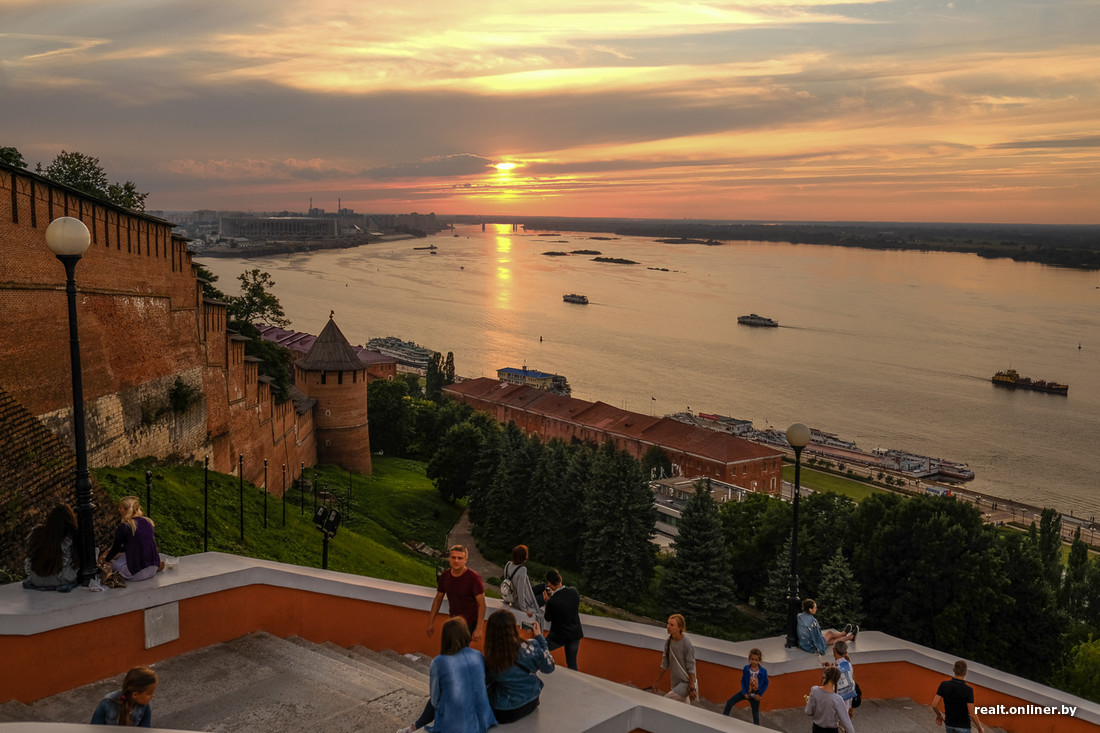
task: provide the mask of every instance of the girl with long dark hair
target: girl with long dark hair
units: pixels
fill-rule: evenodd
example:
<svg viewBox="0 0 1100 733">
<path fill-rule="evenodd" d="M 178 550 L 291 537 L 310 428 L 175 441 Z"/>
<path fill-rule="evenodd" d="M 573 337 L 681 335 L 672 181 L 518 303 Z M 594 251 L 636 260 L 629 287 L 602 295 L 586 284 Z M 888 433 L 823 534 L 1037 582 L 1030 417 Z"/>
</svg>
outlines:
<svg viewBox="0 0 1100 733">
<path fill-rule="evenodd" d="M 54 507 L 43 524 L 34 528 L 27 537 L 27 556 L 25 562 L 25 572 L 27 576 L 23 583 L 24 588 L 39 590 L 54 590 L 66 592 L 77 586 L 79 562 L 76 550 L 77 520 L 70 506 L 63 503 Z"/>
<path fill-rule="evenodd" d="M 537 621 L 531 624 L 533 637 L 530 641 L 523 641 L 519 635 L 515 617 L 510 610 L 501 609 L 494 612 L 486 623 L 485 652 L 486 678 L 490 703 L 497 721 L 502 724 L 512 722 L 525 716 L 537 708 L 543 683 L 536 673 L 540 671 L 547 673 L 554 671 L 554 662 Z"/>
</svg>

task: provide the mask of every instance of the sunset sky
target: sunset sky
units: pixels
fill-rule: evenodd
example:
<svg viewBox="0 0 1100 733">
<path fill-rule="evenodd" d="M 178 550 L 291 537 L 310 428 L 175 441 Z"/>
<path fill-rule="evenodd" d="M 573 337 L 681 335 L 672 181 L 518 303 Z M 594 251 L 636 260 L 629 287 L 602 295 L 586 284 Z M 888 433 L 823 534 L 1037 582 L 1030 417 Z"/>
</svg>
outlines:
<svg viewBox="0 0 1100 733">
<path fill-rule="evenodd" d="M 111 179 L 137 181 L 150 209 L 305 210 L 309 204 L 334 212 L 338 200 L 357 211 L 733 219 L 1100 223 L 1100 3 L 1095 0 L 894 0 L 836 3 L 818 0 L 658 1 L 582 0 L 417 0 L 385 3 L 344 0 L 0 0 L 0 145 L 17 147 L 31 164 L 48 162 L 62 149 L 98 156 Z"/>
</svg>

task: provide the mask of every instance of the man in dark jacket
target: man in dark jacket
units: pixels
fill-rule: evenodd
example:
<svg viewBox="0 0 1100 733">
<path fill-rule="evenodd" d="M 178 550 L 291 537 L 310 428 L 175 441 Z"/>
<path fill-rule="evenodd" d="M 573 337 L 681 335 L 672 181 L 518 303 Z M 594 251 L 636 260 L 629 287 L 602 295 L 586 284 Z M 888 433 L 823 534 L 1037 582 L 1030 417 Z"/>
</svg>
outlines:
<svg viewBox="0 0 1100 733">
<path fill-rule="evenodd" d="M 583 632 L 579 616 L 579 607 L 580 597 L 578 591 L 573 587 L 564 586 L 560 573 L 554 568 L 546 573 L 547 586 L 543 593 L 545 604 L 545 619 L 550 625 L 547 641 L 550 651 L 564 646 L 567 665 L 571 670 L 577 670 L 577 654 L 580 642 L 583 637 Z"/>
</svg>

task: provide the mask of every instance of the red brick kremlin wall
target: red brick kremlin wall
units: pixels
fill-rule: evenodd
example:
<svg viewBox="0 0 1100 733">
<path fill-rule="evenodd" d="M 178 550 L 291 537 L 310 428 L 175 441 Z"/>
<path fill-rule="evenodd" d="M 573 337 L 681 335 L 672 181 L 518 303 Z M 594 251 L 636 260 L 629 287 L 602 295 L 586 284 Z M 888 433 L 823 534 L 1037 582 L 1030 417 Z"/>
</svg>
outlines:
<svg viewBox="0 0 1100 733">
<path fill-rule="evenodd" d="M 245 360 L 243 343 L 226 332 L 225 305 L 203 301 L 185 241 L 172 236 L 169 222 L 107 204 L 26 171 L 0 164 L 0 387 L 72 446 L 69 339 L 64 267 L 46 247 L 44 232 L 51 220 L 64 215 L 81 219 L 91 231 L 92 243 L 76 267 L 78 317 L 90 466 L 117 465 L 150 455 L 160 458 L 211 459 L 211 469 L 235 473 L 238 455 L 244 454 L 245 478 L 258 485 L 263 481 L 263 459 L 268 458 L 272 493 L 281 493 L 281 465 L 286 462 L 290 479 L 298 476 L 302 462 L 309 466 L 317 462 L 311 413 L 297 411 L 293 403 L 274 405 L 268 385 L 259 381 L 256 365 Z M 177 377 L 200 392 L 203 397 L 182 415 L 167 409 L 169 392 Z M 10 438 L 0 435 L 0 450 Z M 0 493 L 19 489 L 0 486 Z"/>
</svg>

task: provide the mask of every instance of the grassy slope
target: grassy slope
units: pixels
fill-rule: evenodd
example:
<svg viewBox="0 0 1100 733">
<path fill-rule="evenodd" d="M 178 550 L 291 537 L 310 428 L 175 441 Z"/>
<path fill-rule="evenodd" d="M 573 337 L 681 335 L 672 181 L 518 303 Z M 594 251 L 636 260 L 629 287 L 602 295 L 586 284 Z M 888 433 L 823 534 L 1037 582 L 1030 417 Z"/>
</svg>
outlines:
<svg viewBox="0 0 1100 733">
<path fill-rule="evenodd" d="M 445 503 L 424 474 L 423 463 L 377 456 L 372 476 L 353 474 L 332 466 L 321 466 L 316 472 L 318 487 L 345 499 L 350 487 L 352 498 L 350 515 L 329 544 L 329 569 L 429 586 L 434 585 L 437 560 L 412 552 L 401 543 L 406 540 L 421 540 L 439 549 L 463 507 Z M 287 486 L 286 527 L 282 527 L 283 505 L 276 497 L 267 496 L 268 527 L 263 529 L 263 492 L 252 484 L 244 483 L 245 526 L 243 543 L 240 538 L 239 481 L 235 476 L 209 473 L 209 532 L 208 549 L 306 566 L 321 567 L 322 536 L 312 523 L 313 497 L 307 494 L 303 513 L 301 492 Z M 146 499 L 145 469 L 153 467 L 152 516 L 160 549 L 171 556 L 202 552 L 204 470 L 200 467 L 154 465 L 140 461 L 121 468 L 103 468 L 93 471 L 94 477 L 115 500 L 130 493 Z M 281 469 L 269 472 L 269 485 L 281 488 Z M 313 469 L 308 469 L 306 477 L 313 478 Z"/>
<path fill-rule="evenodd" d="M 306 478 L 316 482 L 318 491 L 333 494 L 344 518 L 329 548 L 329 569 L 433 587 L 438 560 L 412 552 L 401 543 L 406 540 L 421 541 L 442 550 L 449 530 L 457 520 L 464 506 L 446 504 L 424 474 L 424 463 L 375 455 L 373 475 L 364 477 L 330 465 L 306 470 Z M 321 567 L 322 541 L 312 522 L 313 497 L 288 484 L 286 496 L 286 528 L 282 526 L 283 501 L 269 495 L 267 499 L 268 527 L 263 529 L 263 492 L 252 484 L 244 483 L 245 539 L 240 541 L 239 480 L 234 476 L 210 472 L 209 527 L 208 549 L 311 567 Z M 155 523 L 159 550 L 172 556 L 202 552 L 204 469 L 190 466 L 159 466 L 147 461 L 138 461 L 124 467 L 95 469 L 92 475 L 114 500 L 133 493 L 145 503 L 145 469 L 153 468 L 152 511 L 148 513 Z M 721 627 L 700 627 L 695 631 L 734 640 L 759 637 L 761 626 L 756 620 L 738 611 Z M 655 587 L 640 595 L 630 611 L 653 618 L 664 618 Z M 626 612 L 586 606 L 585 611 L 599 615 L 633 618 Z M 543 578 L 547 566 L 531 561 L 532 578 Z M 281 469 L 269 472 L 269 485 L 281 489 Z M 567 570 L 568 581 L 584 587 L 584 578 Z M 508 558 L 502 553 L 487 553 L 502 565 Z M 349 486 L 352 498 L 350 512 L 345 509 Z M 498 597 L 493 588 L 487 594 Z"/>
<path fill-rule="evenodd" d="M 873 487 L 867 483 L 812 469 L 802 465 L 800 480 L 800 485 L 821 492 L 831 492 L 846 496 L 858 503 L 874 493 L 888 493 L 883 489 Z M 784 480 L 790 482 L 794 480 L 794 464 L 786 464 L 784 468 Z"/>
</svg>

